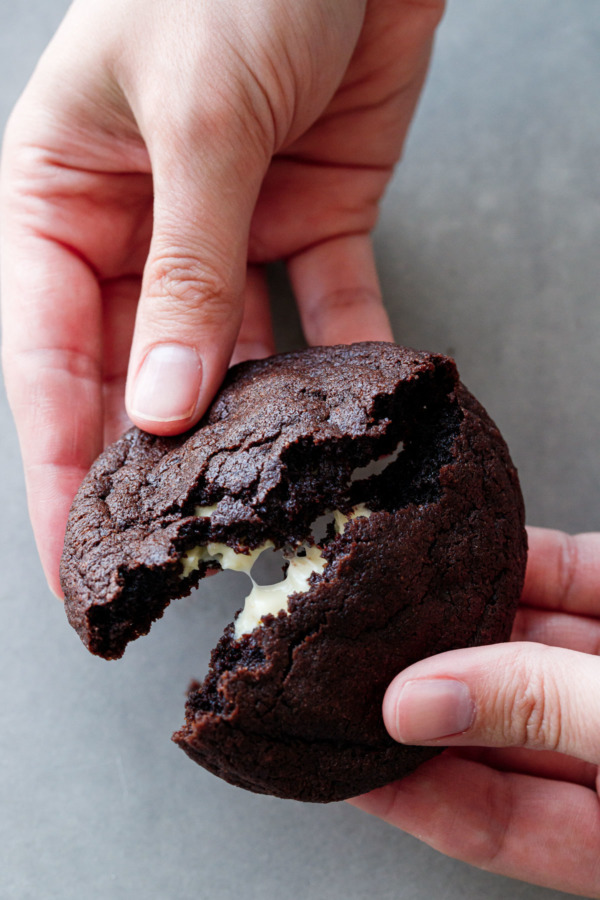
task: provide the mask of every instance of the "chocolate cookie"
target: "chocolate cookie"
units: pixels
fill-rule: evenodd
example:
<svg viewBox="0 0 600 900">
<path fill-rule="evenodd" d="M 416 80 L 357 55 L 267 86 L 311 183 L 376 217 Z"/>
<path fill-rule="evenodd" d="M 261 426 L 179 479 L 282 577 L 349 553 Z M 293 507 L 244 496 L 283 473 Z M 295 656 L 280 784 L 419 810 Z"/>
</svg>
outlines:
<svg viewBox="0 0 600 900">
<path fill-rule="evenodd" d="M 356 795 L 405 775 L 439 750 L 403 746 L 389 739 L 381 718 L 381 700 L 394 674 L 423 657 L 449 649 L 505 640 L 509 635 L 523 581 L 526 556 L 523 504 L 516 471 L 497 427 L 459 381 L 454 362 L 444 356 L 412 351 L 385 342 L 309 349 L 233 367 L 206 417 L 195 430 L 174 438 L 158 438 L 132 428 L 97 460 L 78 492 L 69 519 L 61 570 L 67 616 L 91 651 L 107 658 L 120 657 L 129 641 L 147 632 L 172 599 L 189 593 L 210 568 L 249 568 L 264 547 L 282 548 L 288 571 L 281 585 L 253 589 L 242 614 L 229 626 L 212 654 L 209 675 L 190 689 L 185 724 L 173 738 L 194 760 L 233 784 L 282 797 L 324 802 Z M 326 536 L 314 537 L 316 520 Z"/>
</svg>

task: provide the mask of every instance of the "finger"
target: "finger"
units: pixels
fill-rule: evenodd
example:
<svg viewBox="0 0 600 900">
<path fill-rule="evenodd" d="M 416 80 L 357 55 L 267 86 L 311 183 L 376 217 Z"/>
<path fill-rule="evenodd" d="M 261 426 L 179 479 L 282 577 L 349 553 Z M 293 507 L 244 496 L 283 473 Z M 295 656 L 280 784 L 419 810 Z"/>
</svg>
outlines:
<svg viewBox="0 0 600 900">
<path fill-rule="evenodd" d="M 543 610 L 527 607 L 520 607 L 515 618 L 511 638 L 514 642 L 528 641 L 560 647 L 594 655 L 600 655 L 600 621 L 591 617 L 555 612 L 547 612 Z"/>
<path fill-rule="evenodd" d="M 103 396 L 104 406 L 104 445 L 110 444 L 133 424 L 125 412 L 125 388 L 128 363 L 141 284 L 141 278 L 137 276 L 126 276 L 101 283 L 103 312 L 104 334 L 103 344 L 104 348 Z"/>
<path fill-rule="evenodd" d="M 304 333 L 309 344 L 324 345 L 369 340 L 392 341 L 393 337 L 388 317 L 383 305 L 370 236 L 366 234 L 355 234 L 330 239 L 315 245 L 291 258 L 288 263 L 290 278 L 296 295 Z"/>
<path fill-rule="evenodd" d="M 228 365 L 242 319 L 242 293 L 246 276 L 247 243 L 250 219 L 263 172 L 260 165 L 234 136 L 226 135 L 217 142 L 214 125 L 212 138 L 192 132 L 184 145 L 176 127 L 167 129 L 170 140 L 149 146 L 155 180 L 155 221 L 149 257 L 146 265 L 131 354 L 127 390 L 127 414 L 140 427 L 157 434 L 175 434 L 198 421 L 219 386 Z"/>
<path fill-rule="evenodd" d="M 392 737 L 404 743 L 521 747 L 559 751 L 596 764 L 600 761 L 600 660 L 574 651 L 531 643 L 512 643 L 450 651 L 419 662 L 403 671 L 390 685 L 384 699 L 383 710 L 385 724 Z"/>
<path fill-rule="evenodd" d="M 35 234 L 19 225 L 17 212 L 14 208 L 6 215 L 2 258 L 3 360 L 7 393 L 17 426 L 23 459 L 31 520 L 45 574 L 53 592 L 61 594 L 58 571 L 66 522 L 73 497 L 91 463 L 102 447 L 101 320 L 99 289 L 92 272 L 81 258 L 67 248 Z"/>
<path fill-rule="evenodd" d="M 243 297 L 243 316 L 235 348 L 231 360 L 232 365 L 242 361 L 267 357 L 275 352 L 275 343 L 272 327 L 268 287 L 264 271 L 260 266 L 248 266 L 246 282 Z"/>
<path fill-rule="evenodd" d="M 594 790 L 598 774 L 598 766 L 570 756 L 552 751 L 531 750 L 520 748 L 455 747 L 447 749 L 445 753 L 460 758 L 484 764 L 496 770 L 530 775 L 543 778 L 579 784 Z"/>
<path fill-rule="evenodd" d="M 518 774 L 497 772 L 481 764 L 443 754 L 420 767 L 416 772 L 400 781 L 350 801 L 354 805 L 416 836 L 441 852 L 486 870 L 537 884 L 596 898 L 600 897 L 600 807 L 597 794 L 585 787 Z"/>
<path fill-rule="evenodd" d="M 554 530 L 529 527 L 528 531 L 529 543 L 529 555 L 522 600 L 526 605 L 577 613 L 585 615 L 600 615 L 600 599 L 597 586 L 600 582 L 600 533 L 586 533 L 573 536 Z"/>
</svg>

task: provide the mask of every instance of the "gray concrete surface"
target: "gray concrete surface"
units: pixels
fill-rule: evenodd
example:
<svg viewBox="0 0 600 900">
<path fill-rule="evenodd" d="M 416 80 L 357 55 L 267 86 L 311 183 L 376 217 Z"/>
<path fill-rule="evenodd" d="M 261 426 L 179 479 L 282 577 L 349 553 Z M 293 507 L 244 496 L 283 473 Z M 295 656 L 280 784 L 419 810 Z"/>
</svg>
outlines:
<svg viewBox="0 0 600 900">
<path fill-rule="evenodd" d="M 455 354 L 465 381 L 484 402 L 505 433 L 522 478 L 530 522 L 572 530 L 596 530 L 600 505 L 599 433 L 600 137 L 598 98 L 600 79 L 600 16 L 595 0 L 452 0 L 440 32 L 434 64 L 405 155 L 385 201 L 376 240 L 382 282 L 399 342 Z M 508 898 L 542 900 L 564 895 L 484 873 L 444 857 L 415 840 L 342 804 L 320 808 L 254 796 L 230 787 L 195 767 L 168 739 L 181 720 L 186 682 L 205 671 L 209 650 L 240 597 L 235 579 L 226 605 L 220 596 L 223 580 L 173 607 L 147 638 L 131 646 L 123 660 L 109 664 L 87 655 L 43 582 L 28 521 L 15 431 L 2 393 L 0 464 L 1 551 L 0 606 L 0 897 L 10 900 L 126 900 L 130 898 L 200 900 L 283 897 L 287 900 Z M 30 0 L 10 5 L 4 0 L 0 13 L 0 125 L 5 118 L 65 8 L 62 0 Z M 281 277 L 275 273 L 277 335 L 282 350 L 302 341 L 295 320 L 282 311 L 289 298 Z"/>
</svg>

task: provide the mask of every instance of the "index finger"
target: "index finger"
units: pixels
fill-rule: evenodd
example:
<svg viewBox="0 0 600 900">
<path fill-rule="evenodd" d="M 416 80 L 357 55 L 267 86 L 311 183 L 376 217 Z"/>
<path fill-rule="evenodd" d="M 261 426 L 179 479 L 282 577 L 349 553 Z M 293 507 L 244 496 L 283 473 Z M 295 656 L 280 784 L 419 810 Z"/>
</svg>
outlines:
<svg viewBox="0 0 600 900">
<path fill-rule="evenodd" d="M 521 600 L 524 605 L 583 615 L 600 616 L 600 533 L 584 533 L 572 536 L 557 530 L 528 527 L 529 553 L 524 587 Z"/>
<path fill-rule="evenodd" d="M 72 500 L 81 481 L 102 445 L 101 314 L 98 284 L 90 268 L 74 251 L 28 228 L 19 226 L 14 215 L 4 215 L 4 235 L 2 257 L 3 359 L 7 393 L 17 427 L 24 466 L 30 515 L 41 561 L 51 589 L 61 595 L 58 572 L 66 522 Z"/>
</svg>

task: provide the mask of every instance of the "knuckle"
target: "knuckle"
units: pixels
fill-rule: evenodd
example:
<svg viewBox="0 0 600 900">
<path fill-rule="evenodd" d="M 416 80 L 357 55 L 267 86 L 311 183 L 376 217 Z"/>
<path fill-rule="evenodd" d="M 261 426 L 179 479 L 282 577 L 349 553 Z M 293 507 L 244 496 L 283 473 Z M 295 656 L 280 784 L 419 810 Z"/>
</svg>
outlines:
<svg viewBox="0 0 600 900">
<path fill-rule="evenodd" d="M 10 350 L 5 344 L 2 349 L 2 367 L 7 385 L 10 385 L 10 394 L 13 386 L 36 385 L 42 387 L 49 378 L 63 378 L 82 382 L 99 383 L 102 377 L 102 368 L 99 359 L 93 355 L 76 348 L 64 347 L 38 347 L 27 350 Z"/>
<path fill-rule="evenodd" d="M 537 749 L 557 750 L 560 744 L 562 728 L 560 698 L 556 681 L 543 659 L 547 649 L 540 647 L 532 660 L 524 654 L 520 654 L 515 670 L 514 682 L 507 694 L 507 700 L 504 711 L 504 725 L 509 744 Z"/>
<path fill-rule="evenodd" d="M 175 135 L 178 148 L 197 147 L 201 142 L 206 146 L 220 147 L 222 153 L 229 155 L 237 148 L 236 140 L 241 129 L 239 110 L 236 117 L 236 99 L 228 89 L 213 90 L 204 97 L 202 109 L 197 109 L 192 98 L 186 98 L 185 108 L 180 110 L 176 115 L 169 114 L 169 131 Z"/>
<path fill-rule="evenodd" d="M 382 305 L 382 300 L 379 292 L 374 289 L 366 288 L 355 288 L 339 289 L 328 294 L 324 299 L 324 303 L 331 309 L 346 312 L 350 312 L 358 308 L 371 307 L 378 307 Z"/>
<path fill-rule="evenodd" d="M 372 313 L 378 312 L 383 306 L 381 297 L 376 289 L 358 287 L 356 288 L 340 288 L 323 295 L 312 302 L 310 309 L 311 314 L 315 316 L 339 317 L 350 318 L 355 315 L 362 314 L 367 310 Z"/>
<path fill-rule="evenodd" d="M 229 315 L 233 301 L 232 290 L 226 278 L 217 271 L 215 267 L 206 264 L 191 256 L 183 256 L 176 254 L 164 254 L 152 260 L 148 274 L 146 297 L 156 312 L 165 314 L 169 317 L 186 317 L 201 310 L 203 319 L 213 319 L 220 322 Z"/>
<path fill-rule="evenodd" d="M 197 164 L 198 152 L 221 161 L 228 174 L 228 180 L 240 188 L 246 185 L 251 170 L 255 177 L 262 176 L 274 150 L 272 111 L 263 93 L 255 86 L 235 77 L 233 72 L 228 80 L 210 86 L 203 96 L 200 107 L 196 96 L 185 93 L 168 105 L 161 103 L 147 116 L 148 120 L 160 123 L 160 135 L 149 139 L 157 147 L 166 167 L 176 170 L 181 160 L 185 160 L 192 172 Z"/>
</svg>

